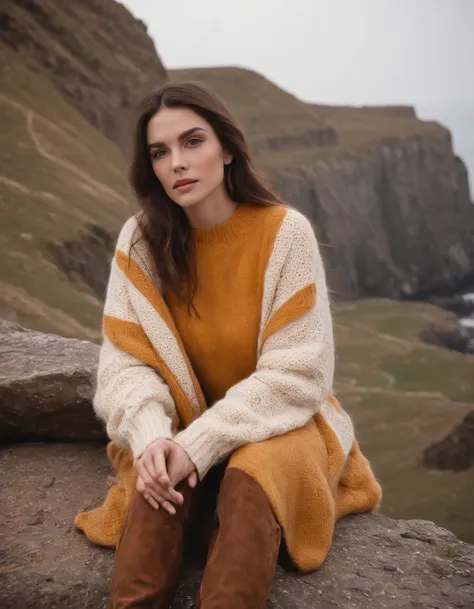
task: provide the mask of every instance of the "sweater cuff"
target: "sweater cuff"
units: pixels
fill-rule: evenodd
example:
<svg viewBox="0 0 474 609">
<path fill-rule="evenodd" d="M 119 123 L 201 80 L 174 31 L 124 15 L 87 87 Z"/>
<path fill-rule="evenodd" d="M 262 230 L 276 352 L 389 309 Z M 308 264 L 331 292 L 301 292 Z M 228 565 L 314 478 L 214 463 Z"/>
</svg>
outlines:
<svg viewBox="0 0 474 609">
<path fill-rule="evenodd" d="M 220 440 L 214 430 L 210 429 L 204 430 L 202 428 L 198 430 L 194 428 L 192 423 L 191 425 L 178 433 L 172 440 L 179 444 L 185 451 L 195 466 L 200 480 L 202 480 L 209 470 L 216 464 L 225 458 L 226 454 L 222 454 L 222 440 Z"/>
<path fill-rule="evenodd" d="M 123 431 L 124 436 L 132 451 L 135 461 L 141 456 L 149 444 L 159 438 L 172 438 L 172 421 L 163 411 L 162 407 L 154 401 L 141 407 L 132 419 L 127 420 L 126 430 Z"/>
</svg>

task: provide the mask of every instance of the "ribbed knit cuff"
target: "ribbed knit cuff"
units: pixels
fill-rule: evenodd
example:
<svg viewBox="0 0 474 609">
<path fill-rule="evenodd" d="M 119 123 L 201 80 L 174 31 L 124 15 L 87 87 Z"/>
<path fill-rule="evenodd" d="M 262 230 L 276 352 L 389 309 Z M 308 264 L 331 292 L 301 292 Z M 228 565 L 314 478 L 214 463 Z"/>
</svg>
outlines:
<svg viewBox="0 0 474 609">
<path fill-rule="evenodd" d="M 184 449 L 195 466 L 200 480 L 202 480 L 212 466 L 218 463 L 227 455 L 223 454 L 223 445 L 222 441 L 212 428 L 202 429 L 202 426 L 195 426 L 192 422 L 191 425 L 180 432 L 172 440 L 177 443 Z M 199 421 L 198 418 L 195 422 Z"/>
<path fill-rule="evenodd" d="M 141 408 L 132 419 L 127 420 L 126 429 L 122 432 L 132 450 L 135 460 L 142 455 L 148 445 L 158 438 L 172 438 L 172 420 L 164 413 L 160 404 L 154 403 L 148 403 Z"/>
</svg>

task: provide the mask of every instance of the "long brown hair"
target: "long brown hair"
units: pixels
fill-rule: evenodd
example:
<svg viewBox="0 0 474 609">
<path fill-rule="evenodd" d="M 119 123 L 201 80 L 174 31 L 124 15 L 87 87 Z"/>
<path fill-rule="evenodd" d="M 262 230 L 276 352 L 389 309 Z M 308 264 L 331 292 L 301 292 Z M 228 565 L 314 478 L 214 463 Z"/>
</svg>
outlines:
<svg viewBox="0 0 474 609">
<path fill-rule="evenodd" d="M 228 194 L 235 203 L 251 203 L 266 206 L 283 204 L 277 196 L 264 184 L 264 180 L 253 167 L 245 137 L 223 102 L 216 96 L 201 86 L 191 83 L 167 83 L 147 96 L 143 102 L 135 130 L 134 155 L 130 172 L 130 181 L 142 211 L 138 218 L 139 228 L 148 247 L 162 288 L 167 288 L 190 309 L 196 290 L 196 271 L 191 238 L 191 227 L 183 209 L 168 196 L 153 171 L 147 144 L 147 129 L 149 121 L 163 108 L 189 108 L 206 120 L 214 130 L 223 148 L 233 156 L 232 164 L 224 166 L 224 182 Z"/>
</svg>

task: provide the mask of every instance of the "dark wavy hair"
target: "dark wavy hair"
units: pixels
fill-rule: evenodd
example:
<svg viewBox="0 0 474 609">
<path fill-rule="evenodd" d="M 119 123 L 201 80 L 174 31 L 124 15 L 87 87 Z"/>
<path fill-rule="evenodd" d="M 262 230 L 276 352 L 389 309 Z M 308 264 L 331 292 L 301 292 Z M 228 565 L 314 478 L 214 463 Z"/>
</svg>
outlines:
<svg viewBox="0 0 474 609">
<path fill-rule="evenodd" d="M 223 148 L 233 156 L 232 162 L 224 167 L 224 182 L 228 194 L 235 203 L 251 203 L 266 206 L 283 204 L 281 200 L 269 189 L 252 164 L 247 143 L 243 134 L 223 102 L 216 96 L 201 86 L 191 83 L 173 83 L 169 82 L 147 96 L 142 103 L 135 130 L 134 153 L 130 173 L 130 182 L 142 211 L 138 217 L 139 231 L 148 246 L 163 293 L 168 289 L 191 309 L 196 289 L 196 271 L 190 224 L 182 208 L 169 197 L 154 173 L 147 145 L 147 129 L 149 121 L 163 108 L 188 108 L 206 120 L 214 130 Z"/>
</svg>

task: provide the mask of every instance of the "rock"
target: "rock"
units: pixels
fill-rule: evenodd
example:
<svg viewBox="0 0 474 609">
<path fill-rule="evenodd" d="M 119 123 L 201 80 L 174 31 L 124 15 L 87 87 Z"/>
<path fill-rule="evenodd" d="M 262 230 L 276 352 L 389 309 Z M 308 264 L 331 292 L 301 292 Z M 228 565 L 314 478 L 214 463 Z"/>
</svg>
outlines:
<svg viewBox="0 0 474 609">
<path fill-rule="evenodd" d="M 65 274 L 70 281 L 83 282 L 89 286 L 96 296 L 102 300 L 105 295 L 110 271 L 110 265 L 114 252 L 115 240 L 107 230 L 95 224 L 89 223 L 85 230 L 82 230 L 77 238 L 59 242 L 48 243 L 45 249 L 51 259 Z"/>
<path fill-rule="evenodd" d="M 433 304 L 442 308 L 453 312 L 459 317 L 467 317 L 474 314 L 474 299 L 465 298 L 462 294 L 457 294 L 459 295 L 439 297 L 434 296 L 428 299 Z"/>
<path fill-rule="evenodd" d="M 110 472 L 103 447 L 91 444 L 29 443 L 4 448 L 0 455 L 0 600 L 2 609 L 103 609 L 106 604 L 113 552 L 93 546 L 72 526 L 76 511 L 101 503 L 106 491 L 107 477 Z M 434 607 L 448 609 L 472 607 L 474 596 L 474 546 L 458 541 L 453 534 L 427 521 L 395 521 L 380 515 L 362 515 L 347 517 L 338 524 L 331 553 L 322 568 L 313 574 L 302 576 L 278 568 L 267 609 L 309 609 L 337 607 L 341 609 L 400 609 L 408 607 Z M 200 565 L 189 564 L 171 609 L 191 609 L 200 577 Z"/>
<path fill-rule="evenodd" d="M 391 137 L 360 150 L 355 150 L 298 168 L 272 169 L 270 173 L 277 190 L 285 200 L 297 206 L 313 222 L 320 242 L 330 246 L 321 248 L 328 272 L 330 288 L 341 298 L 375 297 L 404 298 L 422 297 L 428 293 L 455 292 L 461 286 L 474 284 L 474 206 L 470 199 L 467 172 L 463 162 L 454 155 L 449 132 L 438 126 L 430 132 L 404 137 Z"/>
<path fill-rule="evenodd" d="M 97 367 L 99 347 L 93 343 L 27 330 L 15 324 L 0 320 L 0 439 L 11 439 L 41 437 L 66 440 L 92 440 L 105 438 L 104 427 L 94 414 L 91 401 L 93 396 Z"/>
<path fill-rule="evenodd" d="M 422 461 L 423 465 L 432 468 L 443 470 L 450 470 L 459 471 L 474 467 L 474 410 L 466 415 L 462 421 L 444 438 L 428 447 L 423 451 Z"/>
<path fill-rule="evenodd" d="M 458 321 L 454 320 L 449 322 L 434 324 L 430 324 L 423 329 L 420 333 L 420 339 L 429 344 L 433 344 L 445 348 L 463 353 L 474 353 L 474 328 L 468 327 L 461 325 Z"/>
</svg>

